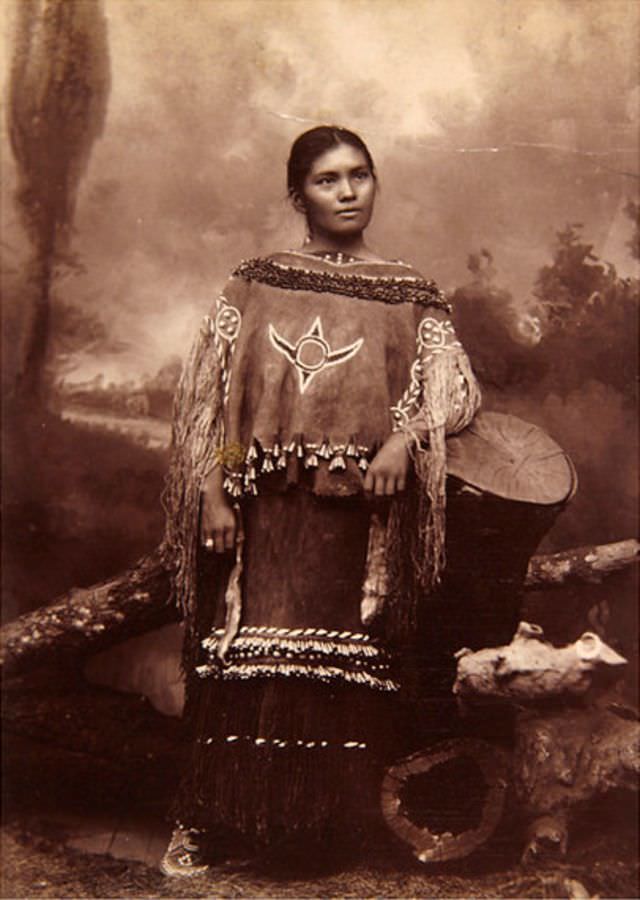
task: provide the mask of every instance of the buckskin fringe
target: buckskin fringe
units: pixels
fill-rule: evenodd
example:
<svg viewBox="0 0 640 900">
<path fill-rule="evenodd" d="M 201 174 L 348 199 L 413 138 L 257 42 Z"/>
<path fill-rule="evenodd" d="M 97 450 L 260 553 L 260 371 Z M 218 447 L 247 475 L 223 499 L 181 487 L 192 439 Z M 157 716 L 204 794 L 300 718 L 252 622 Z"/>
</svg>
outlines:
<svg viewBox="0 0 640 900">
<path fill-rule="evenodd" d="M 173 571 L 172 598 L 182 610 L 187 625 L 193 620 L 196 598 L 196 560 L 198 545 L 198 528 L 201 488 L 205 478 L 219 462 L 217 455 L 223 442 L 222 391 L 221 367 L 210 320 L 205 318 L 197 339 L 194 343 L 183 370 L 174 400 L 171 460 L 162 500 L 166 513 L 166 527 L 163 545 L 163 557 Z"/>
<path fill-rule="evenodd" d="M 445 564 L 446 456 L 446 434 L 457 433 L 470 423 L 480 404 L 480 392 L 468 358 L 463 351 L 453 350 L 432 358 L 425 374 L 422 407 L 418 417 L 424 420 L 428 436 L 428 447 L 424 448 L 418 440 L 413 443 L 416 472 L 422 488 L 419 492 L 419 539 L 417 547 L 420 555 L 415 561 L 421 586 L 429 590 L 438 583 Z"/>
<path fill-rule="evenodd" d="M 480 391 L 467 356 L 462 350 L 452 349 L 430 359 L 424 375 L 422 401 L 420 411 L 402 430 L 411 438 L 411 451 L 419 484 L 418 521 L 418 538 L 414 550 L 414 563 L 420 587 L 428 591 L 438 584 L 445 565 L 446 457 L 446 435 L 459 432 L 470 423 L 480 404 Z M 394 516 L 390 524 L 392 532 L 400 524 Z M 390 550 L 399 537 L 389 534 Z"/>
<path fill-rule="evenodd" d="M 360 612 L 361 623 L 368 626 L 378 618 L 382 612 L 388 593 L 388 580 L 386 526 L 381 520 L 379 515 L 375 512 L 371 515 L 365 571 L 365 576 L 362 589 Z"/>
<path fill-rule="evenodd" d="M 243 558 L 244 532 L 240 508 L 236 504 L 235 509 L 237 528 L 234 565 L 231 571 L 225 592 L 225 623 L 224 630 L 217 647 L 217 658 L 225 664 L 227 653 L 239 630 L 242 611 L 242 599 L 241 578 L 243 570 Z"/>
</svg>

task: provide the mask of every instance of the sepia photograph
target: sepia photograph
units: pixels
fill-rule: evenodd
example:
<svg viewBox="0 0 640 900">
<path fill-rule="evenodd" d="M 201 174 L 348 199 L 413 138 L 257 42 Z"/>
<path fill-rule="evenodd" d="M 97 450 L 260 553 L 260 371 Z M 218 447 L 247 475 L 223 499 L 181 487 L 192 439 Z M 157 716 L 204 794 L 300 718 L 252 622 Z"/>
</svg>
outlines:
<svg viewBox="0 0 640 900">
<path fill-rule="evenodd" d="M 640 190 L 640 2 L 630 0 L 1 0 L 2 584 L 2 824 L 0 898 L 635 898 L 640 896 L 638 670 Z"/>
</svg>

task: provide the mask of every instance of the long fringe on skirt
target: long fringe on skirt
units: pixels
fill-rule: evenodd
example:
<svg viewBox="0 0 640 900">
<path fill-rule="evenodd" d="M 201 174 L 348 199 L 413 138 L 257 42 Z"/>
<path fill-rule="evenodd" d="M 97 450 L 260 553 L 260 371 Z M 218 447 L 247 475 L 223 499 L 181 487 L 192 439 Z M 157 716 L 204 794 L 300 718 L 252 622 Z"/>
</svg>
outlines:
<svg viewBox="0 0 640 900">
<path fill-rule="evenodd" d="M 389 762 L 394 731 L 390 697 L 352 685 L 330 685 L 289 678 L 261 679 L 244 682 L 223 682 L 210 679 L 202 686 L 193 721 L 196 733 L 189 769 L 181 785 L 173 812 L 177 821 L 205 830 L 230 829 L 261 845 L 271 845 L 293 837 L 308 836 L 322 837 L 335 829 L 346 834 L 363 829 L 378 818 L 379 791 L 384 764 Z"/>
</svg>

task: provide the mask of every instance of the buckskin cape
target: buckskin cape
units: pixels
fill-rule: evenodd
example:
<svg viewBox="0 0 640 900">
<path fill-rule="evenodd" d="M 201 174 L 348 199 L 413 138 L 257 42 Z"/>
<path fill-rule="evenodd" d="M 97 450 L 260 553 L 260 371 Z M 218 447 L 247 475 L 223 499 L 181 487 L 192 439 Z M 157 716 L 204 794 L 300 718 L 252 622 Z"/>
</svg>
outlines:
<svg viewBox="0 0 640 900">
<path fill-rule="evenodd" d="M 231 276 L 201 328 L 183 372 L 175 401 L 171 465 L 164 499 L 167 511 L 165 557 L 175 571 L 175 597 L 188 617 L 194 607 L 199 504 L 202 483 L 214 466 L 224 466 L 224 485 L 230 499 L 258 495 L 262 477 L 280 471 L 285 485 L 297 482 L 300 470 L 313 473 L 313 489 L 317 495 L 342 496 L 362 493 L 362 478 L 371 460 L 393 430 L 407 433 L 421 487 L 420 558 L 416 560 L 425 587 L 437 582 L 444 560 L 445 434 L 458 432 L 470 422 L 480 403 L 479 391 L 466 354 L 456 338 L 446 298 L 434 283 L 405 263 L 357 260 L 337 263 L 330 257 L 289 251 L 243 262 Z"/>
</svg>

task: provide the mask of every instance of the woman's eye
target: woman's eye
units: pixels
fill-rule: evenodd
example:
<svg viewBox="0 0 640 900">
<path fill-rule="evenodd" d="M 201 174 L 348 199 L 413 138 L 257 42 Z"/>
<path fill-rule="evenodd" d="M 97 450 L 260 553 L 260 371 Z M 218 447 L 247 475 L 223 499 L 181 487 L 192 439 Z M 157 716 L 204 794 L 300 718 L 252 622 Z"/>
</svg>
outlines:
<svg viewBox="0 0 640 900">
<path fill-rule="evenodd" d="M 316 183 L 320 185 L 332 183 L 334 179 L 330 176 L 324 176 L 320 178 L 319 178 Z"/>
<path fill-rule="evenodd" d="M 369 175 L 368 171 L 365 170 L 358 172 L 354 175 L 357 180 L 364 180 L 368 179 Z"/>
</svg>

